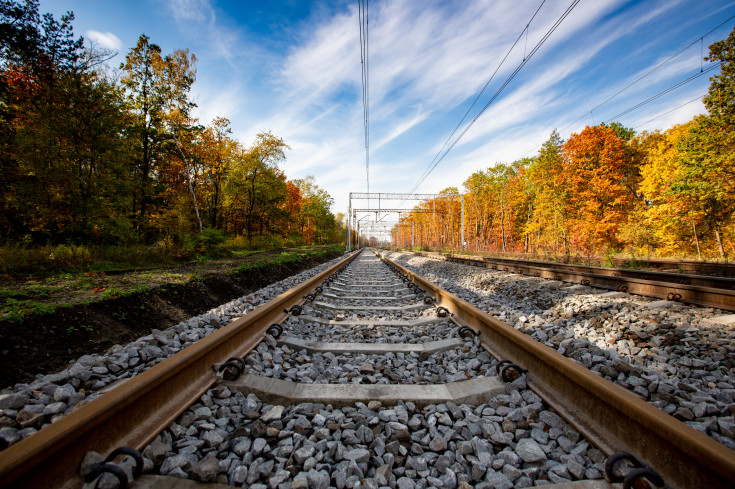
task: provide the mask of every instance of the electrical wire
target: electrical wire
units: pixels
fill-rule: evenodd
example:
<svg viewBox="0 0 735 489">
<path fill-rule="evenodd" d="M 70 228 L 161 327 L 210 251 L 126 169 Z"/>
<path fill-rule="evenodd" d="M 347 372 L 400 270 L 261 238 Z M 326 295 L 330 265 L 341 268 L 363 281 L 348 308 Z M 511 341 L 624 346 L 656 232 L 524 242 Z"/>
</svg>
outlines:
<svg viewBox="0 0 735 489">
<path fill-rule="evenodd" d="M 435 162 L 429 166 L 428 170 L 424 174 L 414 186 L 411 192 L 415 191 L 461 139 L 472 126 L 484 113 L 487 109 L 498 97 L 502 92 L 526 64 L 537 52 L 540 48 L 571 12 L 581 0 L 573 0 L 571 4 L 540 40 L 531 51 L 516 68 L 501 86 L 479 112 L 465 127 L 453 142 Z"/>
<path fill-rule="evenodd" d="M 367 193 L 370 193 L 370 188 L 369 179 L 370 175 L 369 168 L 369 46 L 368 23 L 369 11 L 368 0 L 358 0 L 358 19 L 360 31 L 361 66 L 362 72 L 362 93 L 363 115 L 365 157 L 366 173 Z"/>
<path fill-rule="evenodd" d="M 657 65 L 623 88 L 593 108 L 585 112 L 579 117 L 561 129 L 559 132 L 563 132 L 567 129 L 606 104 L 640 81 L 648 76 L 699 42 L 701 47 L 703 61 L 703 39 L 735 18 L 735 15 L 733 15 L 693 41 L 689 44 L 662 62 Z M 544 143 L 542 143 L 523 154 L 523 158 L 538 148 Z M 704 72 L 703 64 L 700 69 L 700 72 Z"/>
<path fill-rule="evenodd" d="M 641 127 L 649 123 L 681 108 L 692 103 L 697 101 L 701 101 L 704 96 L 707 94 L 705 93 L 685 103 L 667 111 L 645 122 L 634 127 L 636 129 Z"/>
<path fill-rule="evenodd" d="M 530 25 L 544 4 L 546 0 L 543 0 L 515 41 L 503 58 L 500 63 L 477 95 L 452 132 L 439 150 L 437 154 L 419 179 L 425 178 L 424 176 L 432 165 L 440 155 L 446 146 L 465 120 L 466 117 L 475 106 L 477 102 L 500 69 L 506 60 L 525 33 L 526 35 L 526 45 L 527 43 L 527 36 Z M 418 184 L 410 192 L 414 192 Z M 524 61 L 526 57 L 524 48 Z"/>
<path fill-rule="evenodd" d="M 722 63 L 718 63 L 702 71 L 666 89 L 631 107 L 613 117 L 612 117 L 603 122 L 608 123 L 613 121 L 624 115 L 625 115 L 635 110 L 680 87 L 720 67 Z"/>
</svg>

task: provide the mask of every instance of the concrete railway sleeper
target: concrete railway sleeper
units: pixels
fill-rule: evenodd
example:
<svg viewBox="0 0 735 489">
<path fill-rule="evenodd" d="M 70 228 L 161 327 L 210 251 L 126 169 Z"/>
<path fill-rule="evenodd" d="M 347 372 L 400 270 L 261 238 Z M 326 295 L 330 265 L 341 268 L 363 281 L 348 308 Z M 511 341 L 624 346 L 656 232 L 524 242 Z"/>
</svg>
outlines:
<svg viewBox="0 0 735 489">
<path fill-rule="evenodd" d="M 0 453 L 0 485 L 9 487 L 80 486 L 79 470 L 91 478 L 108 471 L 90 483 L 109 488 L 132 480 L 132 487 L 187 487 L 184 478 L 206 483 L 258 488 L 466 487 L 507 488 L 550 484 L 578 488 L 612 487 L 604 478 L 630 488 L 645 478 L 654 487 L 732 487 L 735 482 L 735 453 L 721 445 L 412 272 L 374 253 L 354 254 L 293 289 Z M 142 457 L 128 451 L 103 459 L 120 445 L 140 450 Z"/>
</svg>

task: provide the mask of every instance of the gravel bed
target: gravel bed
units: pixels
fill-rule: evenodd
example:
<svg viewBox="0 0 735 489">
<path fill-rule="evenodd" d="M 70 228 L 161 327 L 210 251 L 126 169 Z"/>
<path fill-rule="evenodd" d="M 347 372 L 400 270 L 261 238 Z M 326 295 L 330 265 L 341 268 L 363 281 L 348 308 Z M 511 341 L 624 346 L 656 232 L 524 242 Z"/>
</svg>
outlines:
<svg viewBox="0 0 735 489">
<path fill-rule="evenodd" d="M 305 350 L 295 351 L 287 346 L 270 346 L 268 341 L 263 341 L 244 359 L 250 373 L 283 380 L 304 383 L 375 384 L 441 384 L 497 374 L 496 369 L 497 362 L 472 341 L 466 341 L 464 346 L 433 354 L 425 360 L 420 360 L 418 352 L 404 353 L 370 354 L 336 354 L 329 352 L 319 352 L 310 354 Z M 274 344 L 276 340 L 271 340 L 270 344 Z"/>
<path fill-rule="evenodd" d="M 135 376 L 183 349 L 264 303 L 272 299 L 337 262 L 338 258 L 268 286 L 244 297 L 239 298 L 162 331 L 156 330 L 127 345 L 114 347 L 104 354 L 84 355 L 60 372 L 39 377 L 32 382 L 18 384 L 0 391 L 0 451 L 64 416 L 76 407 L 99 396 L 101 390 L 117 381 Z"/>
<path fill-rule="evenodd" d="M 378 321 L 397 320 L 412 320 L 429 317 L 435 318 L 436 314 L 433 306 L 424 305 L 422 302 L 419 308 L 414 308 L 402 310 L 378 310 L 372 309 L 366 304 L 364 309 L 347 310 L 332 309 L 319 306 L 318 302 L 327 302 L 320 298 L 317 298 L 314 304 L 306 303 L 303 307 L 303 313 L 315 317 L 331 320 L 374 320 Z M 390 307 L 383 304 L 380 304 L 386 307 Z"/>
<path fill-rule="evenodd" d="M 311 341 L 352 342 L 361 343 L 365 342 L 386 343 L 422 343 L 447 339 L 456 336 L 457 326 L 447 319 L 423 325 L 409 326 L 383 326 L 379 325 L 359 326 L 343 326 L 336 324 L 329 325 L 328 327 L 300 317 L 292 317 L 287 323 L 283 334 Z"/>
<path fill-rule="evenodd" d="M 601 296 L 606 291 L 546 280 L 441 261 L 405 253 L 386 253 L 389 258 L 419 274 L 595 372 L 708 435 L 730 448 L 735 448 L 735 327 L 713 327 L 702 320 L 729 313 L 711 308 L 679 305 L 665 308 L 651 308 L 652 299 L 638 296 L 610 297 Z"/>
<path fill-rule="evenodd" d="M 405 489 L 429 487 L 499 489 L 521 488 L 580 479 L 601 479 L 604 471 L 604 456 L 554 413 L 520 379 L 508 386 L 508 392 L 481 406 L 441 404 L 418 408 L 409 402 L 386 408 L 378 401 L 341 408 L 309 403 L 292 406 L 276 406 L 263 403 L 253 394 L 232 393 L 223 384 L 211 390 L 150 444 L 143 453 L 154 472 L 170 476 L 258 489 L 357 488 L 387 487 Z"/>
</svg>

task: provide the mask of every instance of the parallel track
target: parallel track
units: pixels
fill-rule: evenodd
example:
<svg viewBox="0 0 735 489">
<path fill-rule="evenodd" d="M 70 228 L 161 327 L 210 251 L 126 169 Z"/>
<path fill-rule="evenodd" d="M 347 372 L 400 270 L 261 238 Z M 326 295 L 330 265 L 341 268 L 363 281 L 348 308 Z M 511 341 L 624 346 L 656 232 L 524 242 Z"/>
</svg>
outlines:
<svg viewBox="0 0 735 489">
<path fill-rule="evenodd" d="M 468 255 L 446 254 L 427 252 L 411 252 L 417 255 L 475 266 L 481 266 L 498 270 L 586 285 L 611 290 L 617 290 L 650 297 L 730 310 L 735 310 L 735 278 L 684 274 L 665 272 L 602 267 L 551 262 L 540 262 L 514 259 L 481 257 Z"/>
<path fill-rule="evenodd" d="M 308 401 L 338 406 L 366 402 L 379 396 L 385 406 L 409 399 L 418 407 L 449 402 L 479 405 L 499 394 L 528 386 L 592 444 L 607 455 L 621 451 L 629 452 L 663 476 L 668 488 L 698 487 L 720 488 L 735 486 L 735 453 L 701 433 L 667 415 L 622 389 L 404 268 L 381 257 L 399 275 L 393 275 L 366 252 L 355 265 L 348 266 L 359 254 L 352 254 L 329 269 L 116 388 L 0 453 L 0 487 L 77 487 L 82 484 L 77 472 L 83 456 L 92 449 L 105 455 L 121 445 L 141 450 L 210 389 L 223 382 L 213 369 L 232 357 L 242 358 L 251 371 L 223 384 L 230 389 L 257 394 L 262 400 L 282 406 Z M 366 369 L 377 384 L 344 384 L 337 380 L 320 383 L 321 376 L 305 384 L 287 376 L 273 365 L 256 361 L 275 342 L 269 335 L 266 347 L 254 352 L 267 331 L 276 335 L 272 324 L 279 323 L 285 334 L 278 341 L 295 352 L 361 355 L 383 355 L 400 350 L 419 359 L 418 370 L 428 358 L 436 358 L 461 346 L 471 353 L 475 347 L 450 334 L 457 326 L 467 326 L 480 333 L 477 343 L 494 357 L 491 369 L 467 370 L 467 380 L 449 378 L 442 384 L 432 383 L 430 373 L 403 379 Z M 525 369 L 525 377 L 507 386 L 494 375 L 502 358 Z M 434 336 L 421 343 L 393 345 L 392 336 L 411 328 Z M 446 319 L 437 318 L 444 310 L 452 315 Z M 364 341 L 374 335 L 381 340 Z M 358 274 L 370 274 L 362 281 Z"/>
</svg>

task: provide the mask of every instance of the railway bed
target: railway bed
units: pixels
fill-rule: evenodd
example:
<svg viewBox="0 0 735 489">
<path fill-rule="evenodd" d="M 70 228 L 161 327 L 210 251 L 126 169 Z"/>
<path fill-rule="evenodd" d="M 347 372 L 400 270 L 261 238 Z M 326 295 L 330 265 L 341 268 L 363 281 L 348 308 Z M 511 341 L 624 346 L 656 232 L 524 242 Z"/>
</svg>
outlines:
<svg viewBox="0 0 735 489">
<path fill-rule="evenodd" d="M 146 470 L 166 475 L 166 479 L 136 478 L 141 487 L 161 487 L 174 476 L 249 487 L 518 487 L 580 480 L 581 487 L 608 487 L 602 479 L 606 456 L 623 448 L 658 470 L 668 487 L 691 487 L 693 481 L 726 488 L 734 479 L 732 452 L 712 439 L 728 444 L 732 401 L 726 377 L 716 388 L 721 398 L 703 398 L 696 385 L 684 384 L 668 391 L 668 383 L 606 349 L 574 357 L 570 341 L 557 353 L 526 336 L 544 329 L 521 326 L 517 331 L 396 263 L 384 268 L 370 252 L 363 252 L 351 265 L 338 264 L 223 328 L 214 326 L 210 336 L 144 372 L 45 428 L 39 435 L 26 438 L 0 453 L 0 485 L 38 480 L 28 467 L 51 468 L 71 488 L 78 480 L 70 467 L 57 467 L 61 454 L 76 466 L 86 454 L 85 468 L 99 461 L 89 450 L 109 453 L 119 442 L 142 450 Z M 694 400 L 705 404 L 701 416 L 710 420 L 696 430 L 656 409 Z M 165 347 L 181 336 L 167 331 L 152 335 L 148 343 Z M 651 405 L 600 377 L 612 377 L 619 385 L 650 401 Z M 467 297 L 470 289 L 460 282 L 451 288 Z M 127 402 L 121 416 L 107 412 Z M 88 420 L 81 432 L 74 431 L 80 419 Z M 104 433 L 100 440 L 88 440 L 90 433 Z M 390 254 L 406 264 L 413 258 Z M 163 406 L 151 415 L 149 405 Z M 569 355 L 585 368 L 559 354 Z"/>
</svg>

